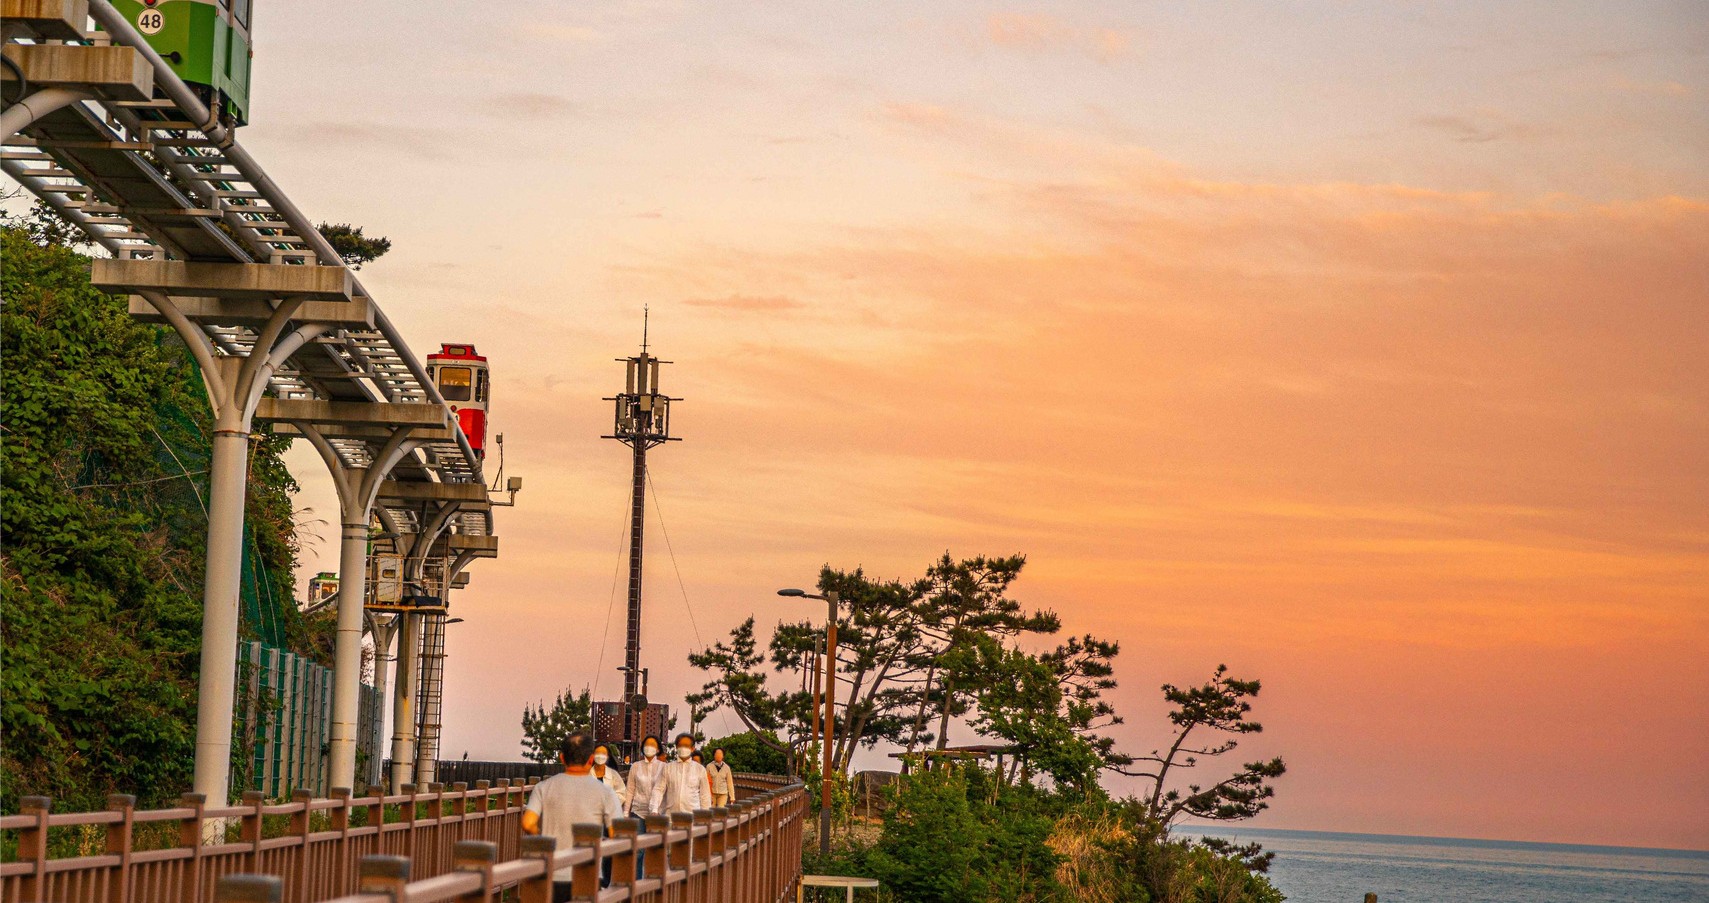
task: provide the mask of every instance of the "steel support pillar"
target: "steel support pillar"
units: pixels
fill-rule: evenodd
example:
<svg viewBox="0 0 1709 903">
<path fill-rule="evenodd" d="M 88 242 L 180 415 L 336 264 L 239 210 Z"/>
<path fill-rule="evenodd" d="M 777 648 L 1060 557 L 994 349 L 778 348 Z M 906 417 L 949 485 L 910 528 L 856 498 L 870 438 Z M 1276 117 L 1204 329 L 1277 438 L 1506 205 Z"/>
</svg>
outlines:
<svg viewBox="0 0 1709 903">
<path fill-rule="evenodd" d="M 416 723 L 415 702 L 419 688 L 418 684 L 420 653 L 420 615 L 399 614 L 399 622 L 395 686 L 393 688 L 393 730 L 391 742 L 391 759 L 390 792 L 399 793 L 403 785 L 414 783 L 414 753 Z"/>
<path fill-rule="evenodd" d="M 416 784 L 431 783 L 436 776 L 441 705 L 418 705 L 423 700 L 442 700 L 444 662 L 442 658 L 424 674 L 422 658 L 428 646 L 422 641 L 431 638 L 441 652 L 445 617 L 441 612 L 406 616 L 415 625 L 416 635 L 414 644 L 408 647 L 409 654 L 412 701 L 417 706 L 411 713 L 407 766 Z M 423 507 L 423 528 L 410 545 L 404 567 L 406 580 L 418 584 L 423 582 L 426 559 L 464 503 L 459 501 L 443 501 Z M 404 660 L 404 647 L 400 646 L 400 684 Z M 394 750 L 394 771 L 400 770 L 400 760 Z M 447 585 L 439 591 L 448 594 L 450 575 L 444 574 Z M 434 723 L 428 724 L 420 720 L 423 715 L 431 716 Z M 422 636 L 426 631 L 434 631 L 434 637 Z"/>
<path fill-rule="evenodd" d="M 197 707 L 197 729 L 192 790 L 221 805 L 230 799 L 230 774 L 245 511 L 250 434 L 255 409 L 275 371 L 302 346 L 325 332 L 325 325 L 308 324 L 286 332 L 304 298 L 288 298 L 280 301 L 264 325 L 257 330 L 251 352 L 244 356 L 221 356 L 204 330 L 188 322 L 168 295 L 150 290 L 140 294 L 173 325 L 200 366 L 214 417 L 208 503 L 209 514 Z M 223 838 L 224 825 L 221 819 L 207 821 L 204 840 Z"/>
<path fill-rule="evenodd" d="M 329 752 L 329 787 L 355 789 L 355 766 L 360 699 L 362 634 L 364 623 L 369 532 L 377 491 L 386 474 L 415 446 L 408 438 L 411 427 L 392 429 L 367 468 L 345 467 L 335 449 L 316 424 L 295 422 L 291 425 L 320 452 L 336 487 L 341 504 L 341 540 L 334 661 L 334 681 Z"/>
<path fill-rule="evenodd" d="M 239 608 L 249 445 L 247 418 L 219 418 L 212 440 L 208 507 L 208 526 L 198 689 L 197 727 L 192 790 L 223 805 L 231 797 L 229 784 L 239 625 Z"/>
<path fill-rule="evenodd" d="M 336 616 L 332 718 L 329 746 L 329 788 L 356 788 L 355 767 L 360 698 L 362 636 L 369 529 L 367 520 L 352 522 L 347 518 L 341 529 L 339 593 Z"/>
<path fill-rule="evenodd" d="M 391 681 L 391 673 L 396 657 L 393 644 L 399 631 L 399 618 L 370 615 L 368 619 L 370 632 L 374 639 L 374 685 L 378 698 L 376 719 L 379 723 L 373 729 L 376 742 L 372 752 L 372 759 L 366 772 L 366 781 L 376 785 L 387 778 L 380 767 L 384 754 L 378 741 L 384 737 L 384 711 Z"/>
</svg>

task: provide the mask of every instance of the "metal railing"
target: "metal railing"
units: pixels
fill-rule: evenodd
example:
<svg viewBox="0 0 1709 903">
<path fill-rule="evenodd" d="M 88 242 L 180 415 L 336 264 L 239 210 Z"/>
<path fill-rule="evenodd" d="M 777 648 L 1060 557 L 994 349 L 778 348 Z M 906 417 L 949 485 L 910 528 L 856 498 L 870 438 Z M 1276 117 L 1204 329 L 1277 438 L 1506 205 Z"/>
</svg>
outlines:
<svg viewBox="0 0 1709 903">
<path fill-rule="evenodd" d="M 787 898 L 800 871 L 802 822 L 807 803 L 801 784 L 770 776 L 739 775 L 737 784 L 744 796 L 728 807 L 647 819 L 645 834 L 638 819 L 617 820 L 612 838 L 602 838 L 598 826 L 576 826 L 573 838 L 524 837 L 520 818 L 532 783 L 501 782 L 397 794 L 317 799 L 301 790 L 291 802 L 271 804 L 252 791 L 239 806 L 207 807 L 198 795 L 186 795 L 180 808 L 138 811 L 131 796 L 115 795 L 104 812 L 51 814 L 45 797 L 24 797 L 21 814 L 0 817 L 0 832 L 16 833 L 17 861 L 0 863 L 0 899 L 25 903 L 213 903 L 262 899 L 284 903 L 495 900 L 513 887 L 521 903 L 550 903 L 554 871 L 571 869 L 578 900 L 769 903 Z M 207 824 L 219 818 L 229 825 L 224 843 L 201 844 Z M 611 860 L 612 887 L 599 889 L 603 859 Z M 52 856 L 49 849 L 75 847 L 75 855 Z"/>
</svg>

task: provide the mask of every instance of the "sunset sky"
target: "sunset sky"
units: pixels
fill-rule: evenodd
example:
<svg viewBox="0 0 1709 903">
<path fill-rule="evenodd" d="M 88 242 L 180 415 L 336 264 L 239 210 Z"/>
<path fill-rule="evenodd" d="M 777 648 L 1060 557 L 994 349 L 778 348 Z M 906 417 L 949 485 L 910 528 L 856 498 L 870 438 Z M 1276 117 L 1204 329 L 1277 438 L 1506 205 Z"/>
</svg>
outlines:
<svg viewBox="0 0 1709 903">
<path fill-rule="evenodd" d="M 659 530 L 650 533 L 645 657 L 658 699 L 675 702 L 701 682 L 683 657 L 753 613 L 763 625 L 812 611 L 772 595 L 830 565 L 907 578 L 943 552 L 1029 555 L 1017 598 L 1061 613 L 1067 631 L 1119 639 L 1123 747 L 1145 753 L 1165 737 L 1158 685 L 1202 681 L 1219 662 L 1265 683 L 1251 753 L 1290 761 L 1266 827 L 1709 848 L 1709 16 L 1702 2 L 807 4 L 298 2 L 266 4 L 258 14 L 253 119 L 242 139 L 309 214 L 390 236 L 396 249 L 361 276 L 422 355 L 442 341 L 473 342 L 494 364 L 495 423 L 526 491 L 499 519 L 503 558 L 478 564 L 453 610 L 445 755 L 516 759 L 521 707 L 569 687 L 619 688 L 621 586 L 613 590 L 627 504 L 627 450 L 607 440 L 608 405 L 648 304 L 682 441 L 655 455 L 653 471 L 681 585 Z M 296 454 L 303 506 L 332 517 L 331 487 L 312 454 Z M 320 527 L 302 576 L 334 564 L 336 528 Z"/>
</svg>

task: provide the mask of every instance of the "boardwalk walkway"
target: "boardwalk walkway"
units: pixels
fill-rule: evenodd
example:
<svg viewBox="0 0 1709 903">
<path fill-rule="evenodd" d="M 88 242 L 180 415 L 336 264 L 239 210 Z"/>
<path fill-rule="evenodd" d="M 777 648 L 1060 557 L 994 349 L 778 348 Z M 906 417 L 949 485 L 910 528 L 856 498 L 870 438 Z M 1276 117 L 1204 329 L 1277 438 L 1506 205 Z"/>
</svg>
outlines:
<svg viewBox="0 0 1709 903">
<path fill-rule="evenodd" d="M 234 903 L 239 900 L 277 900 L 281 903 L 355 903 L 496 900 L 513 887 L 521 903 L 550 903 L 552 871 L 573 867 L 577 900 L 689 903 L 774 903 L 791 897 L 800 872 L 802 830 L 807 801 L 801 785 L 770 776 L 740 775 L 740 798 L 725 808 L 648 819 L 646 834 L 633 818 L 618 821 L 616 838 L 601 838 L 597 826 L 579 826 L 571 839 L 523 837 L 519 822 L 530 784 L 505 781 L 355 798 L 343 793 L 317 800 L 302 792 L 289 803 L 270 804 L 250 793 L 242 806 L 210 808 L 193 794 L 173 809 L 137 811 L 132 797 L 113 796 L 105 812 L 51 814 L 45 797 L 25 797 L 22 814 L 0 817 L 0 830 L 18 837 L 18 861 L 0 863 L 0 899 L 22 903 Z M 227 842 L 200 844 L 209 820 L 228 820 Z M 598 889 L 601 859 L 613 860 L 614 886 Z M 643 874 L 635 879 L 635 857 L 646 850 Z M 49 854 L 67 847 L 76 855 Z"/>
</svg>

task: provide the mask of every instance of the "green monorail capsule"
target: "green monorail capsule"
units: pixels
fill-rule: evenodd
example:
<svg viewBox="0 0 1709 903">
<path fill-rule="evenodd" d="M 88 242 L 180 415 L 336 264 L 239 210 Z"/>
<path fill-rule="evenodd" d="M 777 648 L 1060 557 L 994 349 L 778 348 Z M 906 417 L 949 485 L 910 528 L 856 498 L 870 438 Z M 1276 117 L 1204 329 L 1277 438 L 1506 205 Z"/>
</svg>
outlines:
<svg viewBox="0 0 1709 903">
<path fill-rule="evenodd" d="M 206 101 L 228 124 L 241 125 L 247 121 L 250 86 L 252 0 L 112 0 L 113 4 L 184 81 L 203 93 Z"/>
</svg>

